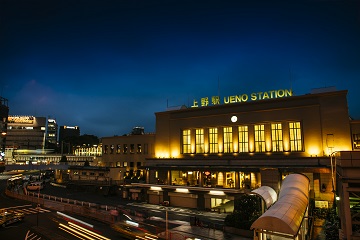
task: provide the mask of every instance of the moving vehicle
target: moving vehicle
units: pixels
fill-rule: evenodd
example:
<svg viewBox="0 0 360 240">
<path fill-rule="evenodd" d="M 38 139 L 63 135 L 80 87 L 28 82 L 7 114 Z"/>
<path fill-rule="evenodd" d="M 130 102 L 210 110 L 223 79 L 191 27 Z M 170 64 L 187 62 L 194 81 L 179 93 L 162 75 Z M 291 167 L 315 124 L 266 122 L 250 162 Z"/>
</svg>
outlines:
<svg viewBox="0 0 360 240">
<path fill-rule="evenodd" d="M 28 189 L 26 190 L 34 191 L 38 191 L 44 188 L 44 185 L 42 181 L 38 181 L 40 182 L 32 182 L 28 184 L 27 184 L 26 188 Z"/>
<path fill-rule="evenodd" d="M 0 214 L 0 226 L 3 227 L 4 227 L 10 224 L 21 221 L 23 220 L 25 215 L 23 213 L 7 212 L 3 212 L 1 213 Z"/>
<path fill-rule="evenodd" d="M 119 233 L 123 237 L 130 240 L 142 240 L 140 239 L 146 240 L 151 239 L 155 240 L 159 238 L 158 237 L 143 228 L 140 227 L 138 223 L 128 220 L 124 220 L 126 221 L 118 222 L 112 225 L 112 228 Z"/>
</svg>

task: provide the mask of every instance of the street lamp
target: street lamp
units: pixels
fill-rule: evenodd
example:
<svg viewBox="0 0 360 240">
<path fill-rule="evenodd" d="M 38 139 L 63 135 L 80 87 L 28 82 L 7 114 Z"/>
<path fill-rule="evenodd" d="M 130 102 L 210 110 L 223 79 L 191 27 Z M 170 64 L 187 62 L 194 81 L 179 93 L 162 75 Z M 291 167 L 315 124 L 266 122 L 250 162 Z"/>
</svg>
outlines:
<svg viewBox="0 0 360 240">
<path fill-rule="evenodd" d="M 335 195 L 336 187 L 335 181 L 336 171 L 336 156 L 333 157 L 333 155 L 337 153 L 339 151 L 335 151 L 330 154 L 331 171 L 332 183 L 332 190 L 334 193 Z M 334 158 L 334 162 L 333 160 Z"/>
</svg>

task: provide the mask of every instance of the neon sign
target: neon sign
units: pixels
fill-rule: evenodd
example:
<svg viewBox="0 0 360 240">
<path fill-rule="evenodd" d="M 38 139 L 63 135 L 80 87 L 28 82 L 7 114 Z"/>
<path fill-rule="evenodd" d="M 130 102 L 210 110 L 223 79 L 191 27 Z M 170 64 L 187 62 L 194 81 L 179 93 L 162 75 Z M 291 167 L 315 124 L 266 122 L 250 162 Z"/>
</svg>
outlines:
<svg viewBox="0 0 360 240">
<path fill-rule="evenodd" d="M 293 93 L 291 89 L 280 89 L 278 90 L 272 90 L 265 92 L 256 92 L 249 94 L 251 95 L 245 94 L 227 96 L 222 99 L 223 101 L 221 102 L 220 96 L 216 96 L 206 97 L 201 98 L 200 101 L 194 100 L 193 101 L 193 105 L 190 107 L 201 107 L 214 105 L 227 104 L 243 102 L 254 101 L 269 99 L 280 98 L 288 97 L 293 96 Z"/>
</svg>

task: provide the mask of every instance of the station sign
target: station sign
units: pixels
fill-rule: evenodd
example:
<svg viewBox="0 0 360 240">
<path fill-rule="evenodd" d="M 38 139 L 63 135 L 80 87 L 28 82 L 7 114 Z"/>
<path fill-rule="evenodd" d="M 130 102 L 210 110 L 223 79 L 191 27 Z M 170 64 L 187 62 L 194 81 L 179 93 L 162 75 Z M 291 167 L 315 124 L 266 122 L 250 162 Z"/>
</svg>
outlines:
<svg viewBox="0 0 360 240">
<path fill-rule="evenodd" d="M 191 107 L 203 107 L 208 106 L 225 104 L 238 103 L 251 101 L 255 101 L 268 99 L 281 98 L 293 96 L 293 93 L 291 89 L 281 89 L 277 90 L 272 90 L 264 92 L 254 92 L 250 94 L 242 94 L 223 97 L 222 99 L 218 96 L 204 97 L 200 99 L 200 101 L 196 100 L 198 99 L 193 100 L 193 103 Z"/>
</svg>

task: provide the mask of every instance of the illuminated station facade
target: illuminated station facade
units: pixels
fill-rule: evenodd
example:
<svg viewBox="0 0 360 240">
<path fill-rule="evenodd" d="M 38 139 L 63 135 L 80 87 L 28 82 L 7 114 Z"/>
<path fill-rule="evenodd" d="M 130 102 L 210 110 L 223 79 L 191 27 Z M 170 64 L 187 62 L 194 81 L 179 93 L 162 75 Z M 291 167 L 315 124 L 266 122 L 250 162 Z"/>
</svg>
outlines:
<svg viewBox="0 0 360 240">
<path fill-rule="evenodd" d="M 283 179 L 291 173 L 302 173 L 310 179 L 310 195 L 315 201 L 317 207 L 330 207 L 334 203 L 335 179 L 335 168 L 333 162 L 340 151 L 356 151 L 356 139 L 360 132 L 359 122 L 351 120 L 348 110 L 346 90 L 338 91 L 332 88 L 315 90 L 310 94 L 295 96 L 291 90 L 280 90 L 226 97 L 221 99 L 217 96 L 202 98 L 194 101 L 191 107 L 184 107 L 179 109 L 155 113 L 156 117 L 156 131 L 154 157 L 147 158 L 145 165 L 141 167 L 146 175 L 146 183 L 133 183 L 132 188 L 144 189 L 143 199 L 154 205 L 167 201 L 173 206 L 185 207 L 209 210 L 233 203 L 234 200 L 242 195 L 262 186 L 269 186 L 278 193 Z"/>
</svg>

